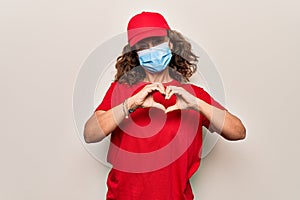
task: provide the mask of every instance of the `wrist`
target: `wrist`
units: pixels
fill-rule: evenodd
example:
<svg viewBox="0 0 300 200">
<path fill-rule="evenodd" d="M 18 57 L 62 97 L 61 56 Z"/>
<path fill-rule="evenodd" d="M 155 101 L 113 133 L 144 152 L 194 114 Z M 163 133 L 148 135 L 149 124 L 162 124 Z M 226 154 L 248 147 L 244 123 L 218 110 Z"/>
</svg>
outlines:
<svg viewBox="0 0 300 200">
<path fill-rule="evenodd" d="M 129 111 L 130 110 L 134 110 L 138 107 L 135 103 L 134 97 L 129 97 L 127 100 L 127 105 L 126 105 Z"/>
<path fill-rule="evenodd" d="M 194 109 L 199 112 L 201 112 L 202 108 L 201 110 L 202 105 L 202 101 L 204 101 L 198 98 L 196 98 Z"/>
</svg>

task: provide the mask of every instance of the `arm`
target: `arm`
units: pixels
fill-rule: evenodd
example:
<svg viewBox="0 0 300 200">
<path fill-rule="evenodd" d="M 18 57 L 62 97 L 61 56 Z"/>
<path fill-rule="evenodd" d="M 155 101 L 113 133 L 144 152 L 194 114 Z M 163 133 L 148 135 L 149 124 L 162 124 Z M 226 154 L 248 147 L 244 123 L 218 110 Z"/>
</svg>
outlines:
<svg viewBox="0 0 300 200">
<path fill-rule="evenodd" d="M 107 111 L 99 110 L 93 113 L 93 114 L 88 120 L 85 125 L 84 130 L 84 138 L 86 143 L 93 143 L 101 141 L 103 139 L 111 133 L 124 118 L 125 114 L 123 110 L 123 104 L 120 104 Z"/>
<path fill-rule="evenodd" d="M 146 86 L 137 93 L 128 99 L 125 106 L 122 103 L 106 111 L 102 110 L 97 110 L 88 120 L 85 125 L 84 130 L 84 138 L 87 143 L 94 143 L 100 141 L 107 136 L 124 120 L 126 112 L 131 108 L 144 107 L 156 107 L 161 109 L 165 109 L 162 105 L 154 102 L 151 94 L 155 89 L 161 92 L 164 92 L 164 86 L 160 83 L 153 83 Z"/>
<path fill-rule="evenodd" d="M 226 110 L 222 110 L 213 106 L 198 98 L 197 97 L 197 102 L 195 108 L 196 109 L 200 111 L 206 118 L 210 120 L 210 122 L 213 127 L 213 129 L 226 139 L 229 140 L 240 140 L 245 138 L 246 134 L 246 130 L 240 119 Z"/>
<path fill-rule="evenodd" d="M 178 97 L 175 105 L 168 108 L 166 111 L 167 112 L 178 109 L 193 109 L 199 112 L 205 116 L 209 120 L 213 130 L 217 132 L 226 139 L 231 140 L 240 140 L 245 138 L 246 134 L 246 130 L 240 119 L 235 116 L 229 112 L 225 110 L 223 110 L 211 105 L 208 103 L 186 91 L 186 90 L 181 87 L 172 86 L 168 86 L 166 90 L 166 98 L 169 99 L 174 93 Z"/>
</svg>

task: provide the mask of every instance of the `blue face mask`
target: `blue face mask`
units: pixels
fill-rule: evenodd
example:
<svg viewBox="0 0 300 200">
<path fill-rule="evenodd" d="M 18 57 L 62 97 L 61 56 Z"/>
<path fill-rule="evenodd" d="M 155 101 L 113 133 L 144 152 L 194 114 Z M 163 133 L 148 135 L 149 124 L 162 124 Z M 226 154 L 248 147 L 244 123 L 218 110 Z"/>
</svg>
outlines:
<svg viewBox="0 0 300 200">
<path fill-rule="evenodd" d="M 138 53 L 140 65 L 146 69 L 148 71 L 152 73 L 155 73 L 163 71 L 168 65 L 171 59 L 172 55 L 171 51 L 169 47 L 168 42 L 165 42 L 161 44 L 141 51 L 136 52 Z"/>
</svg>

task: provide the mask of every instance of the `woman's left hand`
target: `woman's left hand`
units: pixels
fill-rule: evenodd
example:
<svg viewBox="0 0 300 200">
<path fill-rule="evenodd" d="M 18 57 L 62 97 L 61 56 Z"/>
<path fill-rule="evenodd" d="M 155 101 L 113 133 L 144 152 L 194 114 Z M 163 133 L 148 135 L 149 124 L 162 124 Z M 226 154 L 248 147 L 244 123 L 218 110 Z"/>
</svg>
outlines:
<svg viewBox="0 0 300 200">
<path fill-rule="evenodd" d="M 190 109 L 199 110 L 198 105 L 198 101 L 199 99 L 184 89 L 185 88 L 174 86 L 167 86 L 165 92 L 165 98 L 169 100 L 172 95 L 176 95 L 177 101 L 176 99 L 176 104 L 167 108 L 165 112 L 172 112 L 170 111 L 181 109 L 181 110 L 186 109 Z"/>
</svg>

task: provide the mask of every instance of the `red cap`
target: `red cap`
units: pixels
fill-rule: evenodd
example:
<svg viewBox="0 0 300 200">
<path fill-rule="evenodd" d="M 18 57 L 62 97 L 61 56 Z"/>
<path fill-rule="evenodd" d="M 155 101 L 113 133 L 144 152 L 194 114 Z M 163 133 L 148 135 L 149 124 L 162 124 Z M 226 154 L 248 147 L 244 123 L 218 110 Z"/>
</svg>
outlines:
<svg viewBox="0 0 300 200">
<path fill-rule="evenodd" d="M 166 36 L 167 34 L 167 29 L 171 29 L 170 28 L 165 19 L 161 14 L 153 12 L 147 12 L 143 11 L 143 12 L 132 17 L 129 22 L 127 28 L 128 41 L 131 47 L 139 41 L 145 38 L 153 36 Z"/>
</svg>

